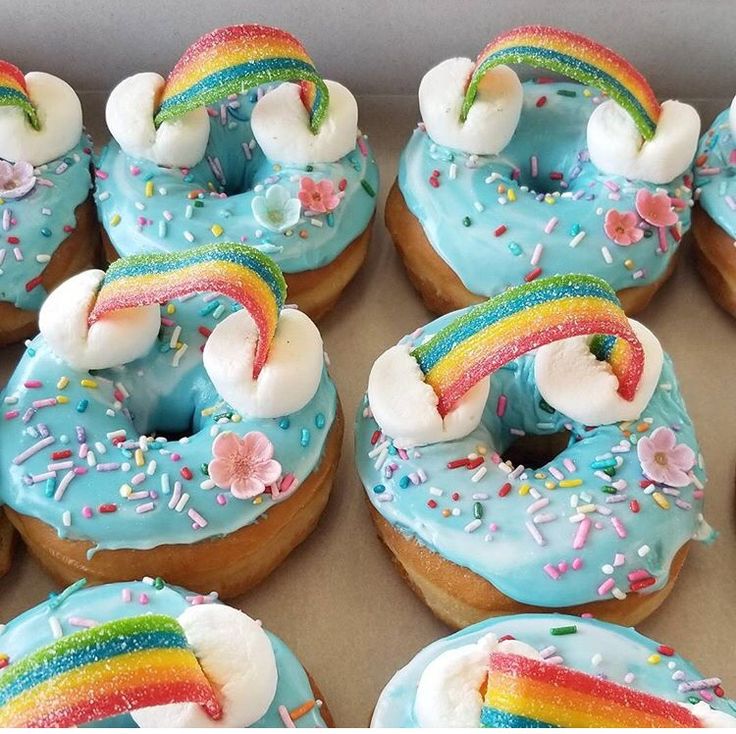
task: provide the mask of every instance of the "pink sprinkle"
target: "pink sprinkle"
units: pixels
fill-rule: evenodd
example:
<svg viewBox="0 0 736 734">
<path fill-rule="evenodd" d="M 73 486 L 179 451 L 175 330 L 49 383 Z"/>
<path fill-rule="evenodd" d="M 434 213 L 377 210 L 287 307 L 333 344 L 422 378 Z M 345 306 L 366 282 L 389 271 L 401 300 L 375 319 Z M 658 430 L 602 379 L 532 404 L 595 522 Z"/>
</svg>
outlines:
<svg viewBox="0 0 736 734">
<path fill-rule="evenodd" d="M 76 627 L 91 628 L 96 626 L 99 624 L 94 620 L 77 616 L 70 616 L 67 621 L 71 625 Z"/>
<path fill-rule="evenodd" d="M 398 453 L 401 459 L 406 461 L 409 458 L 407 453 L 405 449 L 398 449 Z"/>
<path fill-rule="evenodd" d="M 121 593 L 121 597 L 123 602 L 128 603 L 132 600 L 132 594 L 129 588 L 124 588 Z"/>
<path fill-rule="evenodd" d="M 704 496 L 704 491 L 699 489 L 693 491 L 693 498 L 698 500 L 703 498 Z"/>
<path fill-rule="evenodd" d="M 544 232 L 547 234 L 551 234 L 557 225 L 559 221 L 557 217 L 551 217 L 547 223 L 544 228 Z M 537 263 L 532 263 L 535 264 Z"/>
<path fill-rule="evenodd" d="M 564 479 L 564 475 L 555 467 L 550 465 L 549 470 L 550 474 L 556 478 L 559 481 Z"/>
<path fill-rule="evenodd" d="M 286 492 L 290 489 L 296 478 L 293 473 L 287 473 L 282 479 L 280 483 L 279 488 L 280 493 Z"/>
<path fill-rule="evenodd" d="M 144 472 L 140 472 L 132 477 L 130 482 L 134 485 L 138 485 L 145 481 L 146 476 Z"/>
<path fill-rule="evenodd" d="M 584 546 L 588 536 L 592 524 L 590 519 L 586 517 L 580 523 L 577 529 L 573 542 L 573 549 L 582 549 Z M 573 568 L 575 567 L 573 563 Z"/>
<path fill-rule="evenodd" d="M 585 612 L 585 613 L 580 614 L 581 618 L 590 619 L 594 618 L 594 616 L 593 614 L 589 612 Z"/>
<path fill-rule="evenodd" d="M 108 177 L 108 173 L 98 168 L 95 172 L 96 177 L 102 180 L 106 180 Z"/>
<path fill-rule="evenodd" d="M 292 719 L 287 708 L 283 705 L 279 705 L 278 710 L 279 715 L 283 723 L 286 728 L 296 728 L 296 725 Z"/>
<path fill-rule="evenodd" d="M 162 316 L 160 320 L 163 325 L 169 327 L 175 326 L 175 322 L 171 319 L 167 317 Z"/>
<path fill-rule="evenodd" d="M 576 470 L 576 466 L 573 460 L 569 458 L 565 458 L 563 461 L 563 464 L 569 473 L 574 473 Z"/>
<path fill-rule="evenodd" d="M 37 409 L 54 406 L 57 404 L 56 398 L 51 397 L 49 398 L 37 400 L 32 402 L 32 406 Z"/>
<path fill-rule="evenodd" d="M 665 254 L 668 250 L 668 246 L 666 234 L 666 231 L 664 227 L 658 227 L 657 229 L 659 244 L 659 251 Z"/>
<path fill-rule="evenodd" d="M 736 148 L 734 148 L 731 152 L 729 158 L 729 165 L 736 165 Z"/>
<path fill-rule="evenodd" d="M 548 563 L 542 569 L 554 580 L 559 579 L 560 575 L 558 571 L 553 565 Z"/>
<path fill-rule="evenodd" d="M 145 593 L 141 593 L 139 597 L 139 603 L 143 605 L 147 605 L 149 602 L 149 598 L 147 594 Z"/>
<path fill-rule="evenodd" d="M 227 504 L 227 497 L 223 494 L 221 493 L 216 496 L 216 500 L 219 505 L 223 506 Z"/>
<path fill-rule="evenodd" d="M 701 690 L 700 695 L 704 700 L 709 702 L 713 700 L 713 696 L 709 691 L 705 690 Z"/>
<path fill-rule="evenodd" d="M 39 380 L 28 380 L 24 382 L 24 387 L 25 387 L 29 389 L 33 389 L 42 387 L 43 383 Z"/>
<path fill-rule="evenodd" d="M 583 562 L 581 558 L 577 557 L 572 561 L 572 566 L 573 570 L 578 570 L 583 567 Z"/>
<path fill-rule="evenodd" d="M 130 168 L 130 172 L 132 176 L 137 176 L 141 173 L 141 169 L 137 166 L 131 166 Z"/>
<path fill-rule="evenodd" d="M 505 394 L 501 394 L 498 399 L 496 412 L 498 417 L 502 417 L 505 413 L 506 408 L 507 404 L 507 398 Z"/>
<path fill-rule="evenodd" d="M 568 569 L 569 567 L 566 561 L 563 561 L 559 562 L 557 567 L 560 573 L 565 573 Z"/>
<path fill-rule="evenodd" d="M 617 534 L 621 538 L 627 538 L 627 533 L 626 529 L 620 519 L 615 516 L 611 516 L 611 522 Z"/>
<path fill-rule="evenodd" d="M 202 528 L 207 526 L 207 521 L 195 510 L 190 508 L 188 511 L 188 515 L 194 522 L 198 526 Z"/>
<path fill-rule="evenodd" d="M 175 462 L 177 462 L 181 459 L 181 455 L 180 454 L 175 452 L 171 454 L 171 460 Z"/>
<path fill-rule="evenodd" d="M 616 193 L 620 191 L 620 186 L 613 181 L 609 180 L 604 182 L 604 185 L 611 191 L 615 193 Z"/>
<path fill-rule="evenodd" d="M 496 532 L 498 529 L 498 525 L 494 522 L 495 523 L 490 523 L 488 527 L 491 532 Z"/>
<path fill-rule="evenodd" d="M 366 145 L 365 141 L 362 135 L 357 136 L 357 145 L 363 157 L 368 157 L 368 149 Z"/>
<path fill-rule="evenodd" d="M 10 420 L 19 416 L 19 414 L 20 414 L 18 410 L 10 410 L 12 411 L 7 411 L 5 414 L 5 418 L 6 420 Z"/>
<path fill-rule="evenodd" d="M 599 586 L 597 591 L 599 596 L 603 596 L 610 592 L 615 586 L 615 582 L 613 578 L 608 578 Z"/>
<path fill-rule="evenodd" d="M 93 512 L 90 506 L 84 506 L 81 511 L 83 516 L 88 519 L 92 518 L 93 516 Z"/>
<path fill-rule="evenodd" d="M 155 506 L 153 502 L 148 502 L 150 503 L 146 503 L 136 506 L 136 513 L 140 514 L 148 512 L 154 509 Z"/>
<path fill-rule="evenodd" d="M 633 582 L 645 579 L 650 577 L 649 572 L 644 569 L 637 569 L 627 574 L 628 580 Z"/>
</svg>

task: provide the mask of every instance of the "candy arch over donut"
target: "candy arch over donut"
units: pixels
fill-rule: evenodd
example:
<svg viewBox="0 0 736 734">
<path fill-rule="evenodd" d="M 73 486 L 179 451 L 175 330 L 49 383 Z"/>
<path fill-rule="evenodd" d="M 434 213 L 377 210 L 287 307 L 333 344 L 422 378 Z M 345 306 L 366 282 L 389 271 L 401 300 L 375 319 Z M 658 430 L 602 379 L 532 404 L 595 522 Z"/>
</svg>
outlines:
<svg viewBox="0 0 736 734">
<path fill-rule="evenodd" d="M 326 85 L 300 41 L 286 31 L 263 25 L 235 25 L 212 31 L 202 36 L 185 51 L 168 76 L 155 119 L 156 125 L 246 89 L 273 82 L 300 81 L 302 101 L 310 116 L 310 128 L 317 133 L 328 111 L 329 93 Z"/>
<path fill-rule="evenodd" d="M 32 127 L 37 130 L 41 128 L 36 108 L 30 99 L 24 75 L 19 68 L 7 61 L 0 60 L 0 106 L 14 106 L 20 108 L 26 115 Z"/>
<path fill-rule="evenodd" d="M 479 83 L 487 71 L 501 64 L 527 64 L 563 74 L 579 82 L 599 88 L 630 114 L 644 139 L 649 140 L 654 136 L 661 108 L 652 89 L 642 74 L 632 65 L 614 51 L 584 36 L 557 28 L 537 25 L 527 25 L 518 27 L 498 36 L 485 47 L 477 57 L 474 69 L 469 79 L 460 117 L 464 121 L 476 97 Z"/>
<path fill-rule="evenodd" d="M 286 283 L 280 270 L 272 260 L 255 248 L 235 243 L 219 243 L 171 253 L 141 255 L 122 258 L 111 264 L 106 274 L 89 318 L 90 325 L 112 312 L 166 301 L 198 292 L 213 291 L 231 298 L 245 307 L 253 318 L 259 331 L 253 366 L 253 378 L 257 378 L 266 361 L 286 293 Z"/>
<path fill-rule="evenodd" d="M 515 287 L 467 311 L 411 352 L 439 399 L 437 410 L 444 417 L 472 386 L 507 363 L 536 348 L 568 337 L 603 334 L 614 339 L 595 339 L 593 345 L 597 357 L 607 359 L 619 381 L 619 394 L 626 400 L 633 399 L 644 368 L 644 350 L 633 331 L 613 289 L 603 279 L 587 275 L 562 274 L 541 279 Z"/>
</svg>

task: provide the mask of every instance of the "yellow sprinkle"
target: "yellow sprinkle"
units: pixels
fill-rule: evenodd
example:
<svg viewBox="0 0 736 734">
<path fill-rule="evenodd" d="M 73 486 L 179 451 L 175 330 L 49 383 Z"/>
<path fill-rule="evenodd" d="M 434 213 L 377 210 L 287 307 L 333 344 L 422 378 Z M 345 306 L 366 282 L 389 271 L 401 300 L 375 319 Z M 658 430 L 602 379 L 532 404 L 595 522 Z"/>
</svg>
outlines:
<svg viewBox="0 0 736 734">
<path fill-rule="evenodd" d="M 282 166 L 279 164 L 277 163 L 273 165 L 273 169 L 275 172 L 279 172 L 282 170 Z"/>
<path fill-rule="evenodd" d="M 588 513 L 592 512 L 596 510 L 596 505 L 591 503 L 591 504 L 580 505 L 576 508 L 579 513 Z"/>
<path fill-rule="evenodd" d="M 127 498 L 132 493 L 132 489 L 130 485 L 126 484 L 122 484 L 119 490 L 119 492 L 121 497 Z"/>
<path fill-rule="evenodd" d="M 242 421 L 242 417 L 240 414 L 234 413 L 231 418 L 231 422 L 236 423 L 238 423 Z"/>
<path fill-rule="evenodd" d="M 112 226 L 116 226 L 120 223 L 121 219 L 121 218 L 120 214 L 116 213 L 111 216 L 110 221 L 110 225 Z"/>
<path fill-rule="evenodd" d="M 618 425 L 621 431 L 627 431 L 630 427 L 632 422 L 630 421 L 626 421 Z"/>
<path fill-rule="evenodd" d="M 535 478 L 540 480 L 545 478 L 546 474 L 543 472 L 538 472 L 534 474 Z"/>
<path fill-rule="evenodd" d="M 487 454 L 488 449 L 486 445 L 482 444 L 480 444 L 476 446 L 476 451 L 478 454 L 483 456 Z"/>
<path fill-rule="evenodd" d="M 552 490 L 556 488 L 556 486 L 557 486 L 555 482 L 551 480 L 547 480 L 544 485 L 548 490 Z"/>
<path fill-rule="evenodd" d="M 173 303 L 169 303 L 166 307 L 166 313 L 169 315 L 173 315 L 176 311 L 176 307 Z"/>
<path fill-rule="evenodd" d="M 515 190 L 512 188 L 508 190 L 508 200 L 512 202 L 517 200 L 516 199 L 516 195 Z"/>
<path fill-rule="evenodd" d="M 68 386 L 69 382 L 69 378 L 66 376 L 61 376 L 56 385 L 57 389 L 62 390 L 66 388 Z"/>
<path fill-rule="evenodd" d="M 546 194 L 544 200 L 547 204 L 551 205 L 556 203 L 556 199 L 552 196 L 550 194 Z"/>
<path fill-rule="evenodd" d="M 139 447 L 135 452 L 134 456 L 136 465 L 140 467 L 144 465 L 145 461 L 144 456 L 142 451 Z"/>
<path fill-rule="evenodd" d="M 5 204 L 5 200 L 1 198 L 0 199 L 0 205 Z"/>
<path fill-rule="evenodd" d="M 635 265 L 634 261 L 630 259 L 626 259 L 624 262 L 624 266 L 628 269 L 630 270 L 634 269 Z"/>
<path fill-rule="evenodd" d="M 530 485 L 528 484 L 522 484 L 519 489 L 519 493 L 521 496 L 525 496 L 529 493 L 530 489 Z"/>
<path fill-rule="evenodd" d="M 582 91 L 583 96 L 588 97 L 592 96 L 592 91 L 586 88 Z"/>
<path fill-rule="evenodd" d="M 262 503 L 263 502 L 263 498 L 259 496 L 253 499 L 253 503 L 254 505 L 258 505 Z"/>
<path fill-rule="evenodd" d="M 80 385 L 83 387 L 92 389 L 96 389 L 98 387 L 98 383 L 94 380 L 88 379 L 85 378 L 80 381 Z"/>
<path fill-rule="evenodd" d="M 643 432 L 647 431 L 650 427 L 650 424 L 646 422 L 642 422 L 637 425 L 637 431 L 639 432 Z"/>
<path fill-rule="evenodd" d="M 652 654 L 647 658 L 647 662 L 654 665 L 660 663 L 662 657 L 658 654 Z"/>
<path fill-rule="evenodd" d="M 563 488 L 567 488 L 580 486 L 583 482 L 583 480 L 578 478 L 579 479 L 564 479 L 559 482 L 559 487 Z"/>
<path fill-rule="evenodd" d="M 223 234 L 224 230 L 222 226 L 216 223 L 212 225 L 211 230 L 212 234 L 216 237 L 218 237 Z"/>
<path fill-rule="evenodd" d="M 662 493 L 657 491 L 652 494 L 652 496 L 655 501 L 661 508 L 666 510 L 670 508 L 670 504 L 666 497 Z"/>
<path fill-rule="evenodd" d="M 150 180 L 146 182 L 145 187 L 145 196 L 149 198 L 153 196 L 154 192 L 154 185 L 152 180 Z"/>
<path fill-rule="evenodd" d="M 65 404 L 69 403 L 69 399 L 67 396 L 61 395 L 56 395 L 56 400 L 58 404 Z"/>
</svg>

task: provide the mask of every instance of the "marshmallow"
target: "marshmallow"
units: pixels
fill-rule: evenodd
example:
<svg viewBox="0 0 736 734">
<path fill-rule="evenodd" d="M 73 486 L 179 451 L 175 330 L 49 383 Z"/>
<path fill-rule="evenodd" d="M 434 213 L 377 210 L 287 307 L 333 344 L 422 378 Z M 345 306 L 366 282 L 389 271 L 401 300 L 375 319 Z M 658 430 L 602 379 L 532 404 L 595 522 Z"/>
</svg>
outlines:
<svg viewBox="0 0 736 734">
<path fill-rule="evenodd" d="M 322 376 L 324 356 L 322 339 L 318 329 L 308 316 L 295 309 L 285 309 L 281 313 L 275 335 L 269 351 L 268 358 L 257 379 L 253 380 L 253 363 L 258 335 L 256 324 L 246 309 L 233 313 L 217 325 L 206 342 L 203 355 L 205 369 L 221 397 L 238 411 L 249 417 L 272 418 L 291 414 L 303 408 L 317 392 Z"/>
<path fill-rule="evenodd" d="M 416 360 L 410 353 L 410 345 L 400 344 L 389 349 L 378 358 L 371 369 L 368 382 L 368 399 L 373 416 L 385 434 L 392 437 L 396 446 L 402 448 L 448 441 L 461 438 L 472 432 L 480 423 L 490 388 L 490 378 L 485 378 L 472 387 L 443 419 L 437 409 L 438 398 L 432 387 L 424 381 L 424 376 Z"/>
<path fill-rule="evenodd" d="M 519 655 L 537 660 L 542 658 L 533 647 L 516 640 L 506 640 L 499 642 L 495 633 L 488 633 L 475 643 L 446 651 L 430 662 L 423 672 L 418 684 L 414 707 L 414 713 L 420 728 L 477 728 L 480 724 L 480 717 L 483 701 L 480 691 L 488 672 L 489 656 L 494 651 Z"/>
<path fill-rule="evenodd" d="M 731 134 L 736 140 L 736 95 L 732 102 L 729 113 L 729 123 Z"/>
<path fill-rule="evenodd" d="M 475 100 L 469 111 L 465 122 L 460 120 L 467 82 L 475 66 L 472 60 L 465 58 L 451 58 L 432 68 L 424 75 L 419 88 L 419 103 L 421 115 L 428 134 L 435 143 L 472 154 L 499 154 L 511 140 L 518 124 L 523 104 L 523 91 L 521 83 L 515 72 L 507 66 L 498 66 L 488 71 L 479 83 Z"/>
<path fill-rule="evenodd" d="M 620 175 L 633 180 L 641 180 L 655 184 L 668 183 L 684 172 L 692 165 L 700 133 L 700 119 L 696 110 L 690 105 L 670 100 L 663 103 L 654 138 L 644 141 L 631 116 L 614 101 L 608 100 L 594 109 L 587 126 L 587 142 L 591 160 L 598 169 L 609 175 Z"/>
<path fill-rule="evenodd" d="M 52 291 L 41 307 L 39 315 L 39 328 L 42 335 L 55 354 L 73 368 L 82 370 L 103 369 L 128 363 L 147 354 L 157 339 L 160 327 L 160 307 L 156 304 L 126 309 L 107 314 L 89 327 L 88 318 L 105 275 L 102 270 L 88 270 L 71 277 Z"/>
<path fill-rule="evenodd" d="M 590 337 L 580 336 L 566 339 L 541 347 L 535 354 L 535 379 L 541 395 L 548 404 L 570 419 L 587 425 L 596 426 L 637 419 L 646 408 L 657 386 L 663 365 L 663 353 L 660 343 L 650 330 L 635 320 L 629 319 L 629 323 L 644 349 L 645 361 L 642 376 L 632 401 L 625 400 L 618 394 L 618 380 L 607 362 L 598 360 L 589 349 Z"/>
<path fill-rule="evenodd" d="M 704 701 L 699 701 L 697 704 L 681 703 L 681 705 L 690 710 L 701 722 L 704 728 L 732 728 L 736 727 L 736 717 L 724 712 L 713 709 Z"/>
<path fill-rule="evenodd" d="M 178 619 L 192 648 L 222 707 L 222 718 L 215 721 L 209 718 L 200 705 L 191 703 L 171 704 L 140 709 L 130 714 L 140 728 L 187 728 L 196 727 L 223 728 L 248 727 L 257 722 L 267 711 L 275 696 L 278 680 L 278 673 L 273 648 L 269 639 L 259 623 L 237 609 L 222 604 L 204 604 L 190 607 L 181 614 Z"/>
<path fill-rule="evenodd" d="M 316 134 L 310 129 L 309 115 L 301 100 L 299 84 L 284 83 L 266 93 L 257 103 L 252 111 L 251 124 L 253 135 L 266 156 L 270 160 L 299 166 L 314 163 L 334 163 L 352 151 L 356 145 L 358 113 L 356 100 L 348 89 L 337 82 L 325 80 L 329 93 L 329 104 L 324 121 Z"/>
<path fill-rule="evenodd" d="M 52 75 L 41 72 L 29 72 L 25 77 L 29 97 L 37 110 L 40 129 L 35 131 L 23 110 L 13 106 L 0 107 L 0 158 L 13 162 L 25 161 L 36 167 L 49 162 L 68 152 L 79 143 L 83 128 L 82 108 L 79 99 L 73 89 L 64 81 Z"/>
<path fill-rule="evenodd" d="M 139 73 L 123 80 L 114 88 L 108 99 L 106 107 L 106 123 L 112 135 L 125 153 L 133 157 L 149 160 L 161 166 L 174 167 L 190 167 L 200 162 L 204 156 L 210 129 L 209 117 L 205 107 L 196 108 L 172 120 L 163 122 L 157 130 L 154 124 L 154 117 L 165 82 L 164 78 L 155 73 Z"/>
</svg>

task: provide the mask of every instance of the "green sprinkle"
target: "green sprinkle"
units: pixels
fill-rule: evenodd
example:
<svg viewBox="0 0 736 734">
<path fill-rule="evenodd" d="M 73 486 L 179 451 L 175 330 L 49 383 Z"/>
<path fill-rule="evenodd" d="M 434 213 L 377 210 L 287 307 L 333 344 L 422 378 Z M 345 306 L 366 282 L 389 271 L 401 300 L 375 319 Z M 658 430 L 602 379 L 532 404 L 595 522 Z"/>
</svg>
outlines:
<svg viewBox="0 0 736 734">
<path fill-rule="evenodd" d="M 163 589 L 165 584 L 164 580 L 160 577 L 156 577 L 153 584 L 155 589 L 159 590 Z"/>
<path fill-rule="evenodd" d="M 550 629 L 550 633 L 555 636 L 559 636 L 563 635 L 574 634 L 577 632 L 577 625 L 568 625 L 566 626 L 555 627 Z"/>
<path fill-rule="evenodd" d="M 603 471 L 606 474 L 611 477 L 614 477 L 616 474 L 616 469 L 614 468 L 604 468 Z"/>
<path fill-rule="evenodd" d="M 373 188 L 368 182 L 367 180 L 363 179 L 361 179 L 361 184 L 364 189 L 370 196 L 375 198 L 376 194 L 374 189 Z"/>
<path fill-rule="evenodd" d="M 555 413 L 555 409 L 550 406 L 547 402 L 542 399 L 539 400 L 539 405 L 540 409 L 547 413 L 551 414 Z"/>
<path fill-rule="evenodd" d="M 561 90 L 557 90 L 557 94 L 561 96 L 573 98 L 577 96 L 577 92 L 576 92 L 572 90 L 560 89 Z"/>
<path fill-rule="evenodd" d="M 611 494 L 615 494 L 617 493 L 617 489 L 615 487 L 608 485 L 604 485 L 601 490 L 605 493 Z"/>
<path fill-rule="evenodd" d="M 475 502 L 473 506 L 473 515 L 475 519 L 483 519 L 483 507 L 480 502 Z"/>
<path fill-rule="evenodd" d="M 200 469 L 203 475 L 208 476 L 209 476 L 208 464 L 206 462 L 201 464 Z"/>
<path fill-rule="evenodd" d="M 693 705 L 697 704 L 700 700 L 697 696 L 691 695 L 692 696 L 688 696 L 688 702 Z"/>
<path fill-rule="evenodd" d="M 314 166 L 311 164 L 307 164 L 309 165 L 306 165 L 305 169 L 307 172 L 311 172 L 314 170 Z"/>
<path fill-rule="evenodd" d="M 194 199 L 193 206 L 196 208 L 203 208 L 204 206 L 204 202 L 198 199 L 196 199 L 195 201 Z"/>
<path fill-rule="evenodd" d="M 471 221 L 470 217 L 467 217 L 467 216 L 463 218 L 462 222 L 463 226 L 468 227 L 470 227 L 472 222 Z"/>
</svg>

